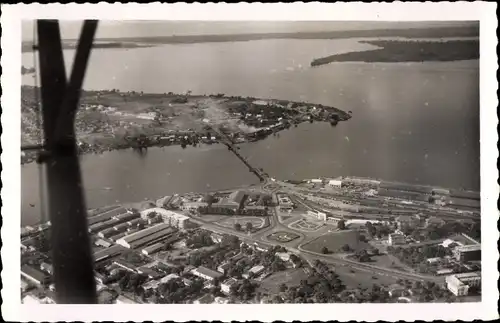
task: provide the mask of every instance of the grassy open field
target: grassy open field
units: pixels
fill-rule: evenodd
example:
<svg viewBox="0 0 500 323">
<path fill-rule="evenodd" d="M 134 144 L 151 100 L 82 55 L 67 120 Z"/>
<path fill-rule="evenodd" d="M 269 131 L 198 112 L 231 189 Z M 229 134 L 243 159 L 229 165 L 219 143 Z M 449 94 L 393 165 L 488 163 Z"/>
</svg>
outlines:
<svg viewBox="0 0 500 323">
<path fill-rule="evenodd" d="M 263 280 L 260 285 L 258 290 L 262 293 L 267 293 L 271 295 L 278 294 L 280 285 L 284 283 L 289 287 L 299 285 L 301 280 L 309 278 L 302 268 L 299 269 L 289 269 L 285 271 L 275 273 L 268 277 Z"/>
<path fill-rule="evenodd" d="M 390 285 L 396 283 L 397 279 L 390 276 L 382 275 L 377 275 L 370 272 L 359 270 L 353 269 L 348 267 L 336 266 L 335 271 L 341 280 L 346 286 L 347 289 L 362 288 L 371 288 L 372 284 L 383 285 Z"/>
<path fill-rule="evenodd" d="M 371 246 L 365 242 L 361 242 L 359 239 L 360 233 L 356 230 L 349 230 L 345 231 L 341 231 L 330 233 L 325 234 L 301 246 L 306 250 L 314 252 L 321 253 L 323 247 L 327 247 L 330 252 L 339 252 L 342 246 L 348 244 L 351 250 L 355 251 L 369 248 Z"/>
</svg>

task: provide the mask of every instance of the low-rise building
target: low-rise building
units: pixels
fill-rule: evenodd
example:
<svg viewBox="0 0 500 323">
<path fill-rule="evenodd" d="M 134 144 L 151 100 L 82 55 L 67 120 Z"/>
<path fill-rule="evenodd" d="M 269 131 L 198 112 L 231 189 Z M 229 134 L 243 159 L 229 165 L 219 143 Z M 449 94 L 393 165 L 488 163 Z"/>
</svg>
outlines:
<svg viewBox="0 0 500 323">
<path fill-rule="evenodd" d="M 395 219 L 399 229 L 406 227 L 414 227 L 419 225 L 420 224 L 420 220 L 419 217 L 415 216 L 407 215 L 401 215 Z"/>
<path fill-rule="evenodd" d="M 457 296 L 464 296 L 468 294 L 469 288 L 476 287 L 480 286 L 481 282 L 481 276 L 480 272 L 473 272 L 471 273 L 467 273 L 451 275 L 446 277 L 446 282 L 448 290 Z"/>
<path fill-rule="evenodd" d="M 139 267 L 138 269 L 137 267 L 137 272 L 141 274 L 147 275 L 149 279 L 157 279 L 163 276 L 162 274 L 150 268 L 146 267 Z"/>
<path fill-rule="evenodd" d="M 330 181 L 329 179 L 328 185 L 332 187 L 339 188 L 343 187 L 342 186 L 342 182 L 341 180 L 331 179 Z"/>
<path fill-rule="evenodd" d="M 53 273 L 53 265 L 46 262 L 42 262 L 40 266 L 40 269 L 50 275 L 54 274 Z"/>
<path fill-rule="evenodd" d="M 98 239 L 93 243 L 97 246 L 101 246 L 107 248 L 111 246 L 112 244 L 109 242 L 102 239 Z"/>
<path fill-rule="evenodd" d="M 474 245 L 470 245 L 460 246 L 454 249 L 454 255 L 457 261 L 465 262 L 466 261 L 480 260 L 481 258 L 481 246 L 480 244 L 476 244 Z"/>
<path fill-rule="evenodd" d="M 327 220 L 327 214 L 323 212 L 317 211 L 309 211 L 311 210 L 307 211 L 307 214 L 310 216 L 317 218 L 318 220 L 325 221 Z"/>
<path fill-rule="evenodd" d="M 242 276 L 245 278 L 255 277 L 262 273 L 265 269 L 265 267 L 261 265 L 257 265 L 249 269 L 248 272 L 244 273 Z"/>
<path fill-rule="evenodd" d="M 192 202 L 185 202 L 181 205 L 180 209 L 184 211 L 193 212 L 197 211 L 199 208 L 208 206 L 208 203 L 204 202 L 199 202 L 196 201 Z"/>
<path fill-rule="evenodd" d="M 163 221 L 171 226 L 181 229 L 185 229 L 189 228 L 193 226 L 191 222 L 189 217 L 183 214 L 156 207 L 158 208 L 152 208 L 145 210 L 141 212 L 141 218 L 147 218 L 148 215 L 154 212 L 160 215 Z"/>
<path fill-rule="evenodd" d="M 218 279 L 223 276 L 220 272 L 212 270 L 203 266 L 199 266 L 199 267 L 191 271 L 192 274 L 196 276 L 200 277 L 208 281 L 212 281 L 216 279 Z"/>
<path fill-rule="evenodd" d="M 223 274 L 226 274 L 228 269 L 230 268 L 231 264 L 228 262 L 224 262 L 224 263 L 220 265 L 217 267 L 217 271 Z"/>
<path fill-rule="evenodd" d="M 425 261 L 428 261 L 426 262 L 430 264 L 434 264 L 438 263 L 442 261 L 442 258 L 440 257 L 435 257 L 433 258 L 429 258 Z"/>
<path fill-rule="evenodd" d="M 123 268 L 124 269 L 132 272 L 136 272 L 136 266 L 127 262 L 123 260 L 117 260 L 113 262 L 113 263 L 119 267 Z"/>
<path fill-rule="evenodd" d="M 278 252 L 274 254 L 281 259 L 281 260 L 286 262 L 290 260 L 290 253 L 286 252 Z"/>
<path fill-rule="evenodd" d="M 218 243 L 222 242 L 223 236 L 221 234 L 213 233 L 211 234 L 211 238 L 214 243 Z"/>
<path fill-rule="evenodd" d="M 36 268 L 29 265 L 23 265 L 21 268 L 21 275 L 26 279 L 38 285 L 44 285 L 48 283 L 50 279 L 50 276 L 44 272 Z"/>
<path fill-rule="evenodd" d="M 180 276 L 176 274 L 172 273 L 173 274 L 170 274 L 164 277 L 160 280 L 160 283 L 166 283 L 171 280 L 173 279 L 177 279 L 181 277 Z"/>
<path fill-rule="evenodd" d="M 396 233 L 391 233 L 393 234 L 389 234 L 388 240 L 388 244 L 392 246 L 396 245 L 400 245 L 405 244 L 405 239 L 404 235 Z"/>
<path fill-rule="evenodd" d="M 440 269 L 436 271 L 436 275 L 439 276 L 441 276 L 453 274 L 454 270 L 450 268 L 442 268 L 444 269 Z"/>
<path fill-rule="evenodd" d="M 426 227 L 433 226 L 441 226 L 445 224 L 445 222 L 443 219 L 436 217 L 432 216 L 428 218 L 427 218 L 425 222 L 426 226 Z"/>
<path fill-rule="evenodd" d="M 226 294 L 230 294 L 232 286 L 236 285 L 238 282 L 237 280 L 233 278 L 230 278 L 221 283 L 221 291 Z"/>
</svg>

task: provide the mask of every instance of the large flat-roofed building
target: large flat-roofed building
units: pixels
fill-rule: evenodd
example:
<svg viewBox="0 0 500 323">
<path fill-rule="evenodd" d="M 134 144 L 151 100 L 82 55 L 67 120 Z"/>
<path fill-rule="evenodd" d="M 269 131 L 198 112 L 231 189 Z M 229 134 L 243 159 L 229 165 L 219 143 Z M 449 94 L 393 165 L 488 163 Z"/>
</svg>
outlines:
<svg viewBox="0 0 500 323">
<path fill-rule="evenodd" d="M 130 234 L 126 235 L 123 239 L 128 242 L 135 240 L 140 239 L 146 236 L 159 231 L 171 227 L 167 224 L 163 223 L 162 224 L 158 224 Z"/>
<path fill-rule="evenodd" d="M 475 244 L 473 245 L 469 245 L 459 246 L 455 248 L 453 252 L 457 261 L 463 261 L 461 262 L 476 260 L 480 260 L 481 258 L 481 245 L 479 244 Z"/>
<path fill-rule="evenodd" d="M 39 285 L 43 285 L 48 283 L 50 279 L 50 276 L 44 272 L 36 268 L 29 265 L 23 265 L 21 268 L 21 275 L 26 279 L 34 283 Z"/>
<path fill-rule="evenodd" d="M 197 268 L 192 270 L 191 273 L 194 275 L 202 278 L 209 281 L 212 281 L 217 278 L 217 279 L 223 276 L 221 273 L 202 266 L 200 266 Z"/>
<path fill-rule="evenodd" d="M 142 246 L 146 246 L 151 244 L 155 244 L 169 237 L 172 233 L 176 232 L 176 229 L 169 226 L 168 224 L 162 223 L 163 224 L 156 225 L 147 229 L 145 229 L 129 235 L 117 240 L 116 243 L 123 246 L 127 248 L 137 248 Z"/>
<path fill-rule="evenodd" d="M 463 296 L 467 295 L 470 287 L 476 287 L 480 286 L 481 282 L 481 277 L 480 272 L 474 272 L 470 273 L 466 273 L 451 275 L 446 277 L 446 281 L 447 287 L 454 295 L 459 296 Z"/>
<path fill-rule="evenodd" d="M 181 229 L 184 229 L 192 227 L 192 224 L 189 217 L 183 214 L 175 212 L 161 208 L 151 208 L 141 212 L 141 217 L 146 218 L 150 213 L 154 212 L 160 215 L 163 221 L 171 226 Z"/>
</svg>

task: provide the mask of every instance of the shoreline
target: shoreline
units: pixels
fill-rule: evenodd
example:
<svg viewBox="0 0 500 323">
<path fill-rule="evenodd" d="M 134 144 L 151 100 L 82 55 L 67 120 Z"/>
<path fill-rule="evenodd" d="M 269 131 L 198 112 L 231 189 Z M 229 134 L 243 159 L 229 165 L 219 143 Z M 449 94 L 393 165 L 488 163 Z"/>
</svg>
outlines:
<svg viewBox="0 0 500 323">
<path fill-rule="evenodd" d="M 80 111 L 86 119 L 76 121 L 76 132 L 84 133 L 77 140 L 78 155 L 93 154 L 101 154 L 108 151 L 131 149 L 143 152 L 149 148 L 158 147 L 180 146 L 184 148 L 191 146 L 218 144 L 230 141 L 234 145 L 259 141 L 305 122 L 330 122 L 332 126 L 352 118 L 352 112 L 346 112 L 332 106 L 297 101 L 235 96 L 228 96 L 222 93 L 197 95 L 191 94 L 160 93 L 122 92 L 115 90 L 106 90 L 102 91 L 83 91 L 80 103 Z M 197 112 L 203 109 L 215 109 L 223 116 L 213 121 L 205 118 L 188 115 L 190 124 L 182 124 L 179 120 L 188 113 L 190 108 Z M 35 103 L 35 94 L 22 92 L 26 96 L 33 95 L 32 99 L 23 97 L 23 116 L 29 121 L 31 110 Z M 33 150 L 21 154 L 21 165 L 28 164 L 35 161 L 37 153 Z M 21 91 L 38 91 L 36 87 L 24 85 Z M 131 106 L 142 106 L 143 111 L 130 110 Z M 35 131 L 27 131 L 28 135 L 36 138 Z M 232 128 L 224 129 L 228 123 L 232 124 Z M 178 112 L 170 112 L 174 108 L 179 108 Z M 164 115 L 168 109 L 169 116 Z M 123 134 L 115 133 L 124 130 Z M 159 103 L 160 107 L 154 105 Z"/>
</svg>

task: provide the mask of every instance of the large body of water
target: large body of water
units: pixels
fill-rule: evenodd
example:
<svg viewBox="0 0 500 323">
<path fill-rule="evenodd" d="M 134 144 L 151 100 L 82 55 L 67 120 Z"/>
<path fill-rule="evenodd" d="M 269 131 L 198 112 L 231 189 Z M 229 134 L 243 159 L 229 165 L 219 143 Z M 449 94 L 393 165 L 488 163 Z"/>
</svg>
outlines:
<svg viewBox="0 0 500 323">
<path fill-rule="evenodd" d="M 326 123 L 303 124 L 260 142 L 242 145 L 241 152 L 257 166 L 263 167 L 271 176 L 282 179 L 348 175 L 373 177 L 391 180 L 479 190 L 480 181 L 479 168 L 479 61 L 411 63 L 336 63 L 314 68 L 308 67 L 312 59 L 341 52 L 372 49 L 372 46 L 350 40 L 271 40 L 229 43 L 174 45 L 128 50 L 94 50 L 83 88 L 132 90 L 148 92 L 174 92 L 213 93 L 306 101 L 330 105 L 353 112 L 353 118 L 334 127 Z M 128 151 L 82 156 L 82 167 L 88 207 L 93 207 L 123 201 L 137 201 L 178 192 L 226 188 L 256 182 L 255 178 L 224 146 L 183 149 L 176 147 L 149 150 L 146 159 Z M 22 167 L 22 224 L 28 224 L 40 221 L 38 178 L 38 165 L 30 164 Z M 23 54 L 23 66 L 32 66 L 33 54 Z M 23 76 L 23 84 L 34 84 L 34 77 Z M 67 51 L 68 71 L 71 64 L 73 51 Z"/>
</svg>

